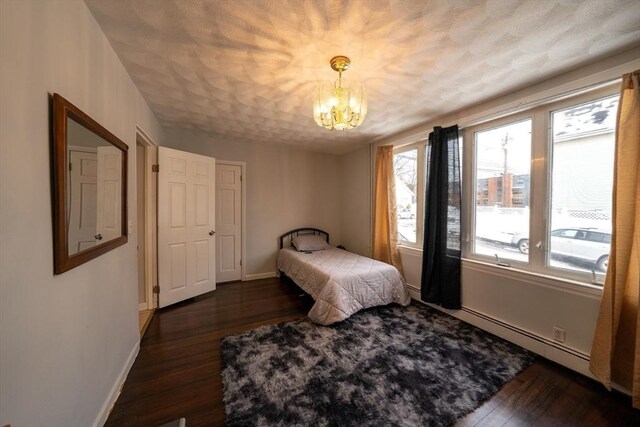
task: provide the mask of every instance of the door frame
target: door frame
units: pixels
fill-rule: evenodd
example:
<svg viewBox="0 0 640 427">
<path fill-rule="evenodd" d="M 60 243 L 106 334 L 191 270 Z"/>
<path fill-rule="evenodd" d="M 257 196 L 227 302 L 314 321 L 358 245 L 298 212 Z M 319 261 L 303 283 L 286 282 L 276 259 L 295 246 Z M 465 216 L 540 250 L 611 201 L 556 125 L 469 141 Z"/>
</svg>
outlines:
<svg viewBox="0 0 640 427">
<path fill-rule="evenodd" d="M 241 225 L 241 281 L 246 281 L 246 266 L 247 262 L 246 253 L 246 184 L 247 180 L 246 175 L 246 162 L 237 161 L 221 160 L 216 159 L 216 165 L 240 166 L 241 168 Z M 217 187 L 218 180 L 216 180 L 216 185 Z"/>
<path fill-rule="evenodd" d="M 145 230 L 144 234 L 145 238 L 145 279 L 146 303 L 139 303 L 139 310 L 155 309 L 158 307 L 157 300 L 153 291 L 154 285 L 153 280 L 154 274 L 153 267 L 154 256 L 156 261 L 156 271 L 158 266 L 157 227 L 157 174 L 151 170 L 153 165 L 157 164 L 158 145 L 136 124 L 136 142 L 140 142 L 145 150 L 145 225 Z"/>
</svg>

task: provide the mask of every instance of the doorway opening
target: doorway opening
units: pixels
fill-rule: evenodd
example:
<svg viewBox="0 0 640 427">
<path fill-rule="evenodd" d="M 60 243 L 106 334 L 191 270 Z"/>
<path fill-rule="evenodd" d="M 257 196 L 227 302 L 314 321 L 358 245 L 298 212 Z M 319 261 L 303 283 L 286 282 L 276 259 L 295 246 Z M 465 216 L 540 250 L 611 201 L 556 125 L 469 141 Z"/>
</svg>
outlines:
<svg viewBox="0 0 640 427">
<path fill-rule="evenodd" d="M 139 331 L 142 338 L 157 307 L 157 303 L 154 292 L 157 286 L 157 177 L 153 170 L 153 166 L 157 161 L 157 146 L 138 127 L 136 137 L 136 199 L 137 209 L 136 222 L 137 226 L 135 235 L 137 244 L 138 278 L 137 284 L 138 288 Z"/>
<path fill-rule="evenodd" d="M 222 160 L 216 160 L 216 276 L 218 283 L 246 280 L 245 276 L 246 254 L 245 236 L 246 224 L 246 163 Z"/>
</svg>

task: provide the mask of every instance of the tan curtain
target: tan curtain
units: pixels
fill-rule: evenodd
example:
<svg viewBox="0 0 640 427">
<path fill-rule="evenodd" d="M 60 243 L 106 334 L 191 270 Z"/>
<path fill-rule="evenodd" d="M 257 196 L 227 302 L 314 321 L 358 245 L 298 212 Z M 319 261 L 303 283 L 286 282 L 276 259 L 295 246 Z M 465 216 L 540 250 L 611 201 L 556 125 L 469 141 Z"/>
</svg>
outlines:
<svg viewBox="0 0 640 427">
<path fill-rule="evenodd" d="M 395 189 L 395 179 L 393 165 L 393 146 L 379 146 L 376 153 L 374 199 L 373 249 L 373 258 L 380 261 L 390 264 L 396 267 L 404 277 L 397 241 L 397 219 Z"/>
<path fill-rule="evenodd" d="M 640 70 L 623 76 L 617 121 L 613 197 L 613 232 L 609 262 L 591 354 L 590 370 L 610 390 L 612 381 L 632 391 L 633 407 L 640 408 L 640 314 L 639 303 L 640 281 L 640 91 Z"/>
</svg>

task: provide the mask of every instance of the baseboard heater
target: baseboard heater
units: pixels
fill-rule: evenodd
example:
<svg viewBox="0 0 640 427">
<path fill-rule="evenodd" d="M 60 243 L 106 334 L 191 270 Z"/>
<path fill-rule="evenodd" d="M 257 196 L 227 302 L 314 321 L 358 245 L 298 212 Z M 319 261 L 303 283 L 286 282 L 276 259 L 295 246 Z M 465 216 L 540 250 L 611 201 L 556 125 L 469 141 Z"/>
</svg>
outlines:
<svg viewBox="0 0 640 427">
<path fill-rule="evenodd" d="M 564 352 L 572 356 L 580 359 L 588 363 L 590 359 L 589 355 L 576 350 L 528 331 L 467 307 L 462 306 L 461 311 L 495 325 L 521 335 L 529 339 L 536 341 Z M 444 309 L 436 305 L 427 303 L 412 295 L 412 299 L 420 303 L 446 313 L 466 322 L 468 320 L 457 316 L 449 310 Z M 407 285 L 413 293 L 420 294 L 420 289 L 411 285 Z M 573 366 L 567 366 L 570 368 L 575 369 Z M 509 338 L 501 337 L 509 341 Z M 542 354 L 540 354 L 545 357 L 547 355 Z M 479 327 L 477 324 L 473 326 Z M 492 331 L 487 332 L 494 333 Z M 535 352 L 535 350 L 530 350 Z"/>
<path fill-rule="evenodd" d="M 535 340 L 563 351 L 588 362 L 590 359 L 589 355 L 580 352 L 556 342 L 530 332 L 494 318 L 469 308 L 463 306 L 461 310 L 502 327 L 523 335 L 531 339 Z M 433 305 L 428 304 L 436 309 Z"/>
<path fill-rule="evenodd" d="M 589 355 L 563 345 L 485 314 L 464 306 L 459 310 L 450 310 L 419 300 L 420 289 L 411 285 L 407 285 L 411 292 L 412 299 L 419 303 L 433 308 L 495 335 L 515 344 L 525 348 L 545 358 L 553 361 L 591 379 L 599 382 L 589 370 Z M 612 381 L 611 387 L 616 391 L 631 397 L 631 391 Z M 517 334 L 524 339 L 519 343 L 508 336 L 510 332 Z M 485 322 L 485 326 L 489 323 L 496 326 L 495 330 L 484 327 L 472 321 Z M 541 347 L 532 345 L 533 341 L 544 345 Z"/>
</svg>

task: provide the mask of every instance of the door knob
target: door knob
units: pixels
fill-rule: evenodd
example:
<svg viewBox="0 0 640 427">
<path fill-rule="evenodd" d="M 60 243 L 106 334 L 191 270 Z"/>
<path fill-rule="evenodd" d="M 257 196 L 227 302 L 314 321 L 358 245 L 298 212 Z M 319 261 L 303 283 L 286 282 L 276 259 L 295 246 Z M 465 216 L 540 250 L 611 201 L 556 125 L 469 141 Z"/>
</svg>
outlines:
<svg viewBox="0 0 640 427">
<path fill-rule="evenodd" d="M 211 230 L 210 232 L 209 230 L 209 235 L 211 236 L 215 235 L 215 231 Z"/>
<path fill-rule="evenodd" d="M 102 240 L 103 236 L 101 234 L 97 234 L 93 236 L 95 237 L 94 238 L 97 240 Z"/>
</svg>

